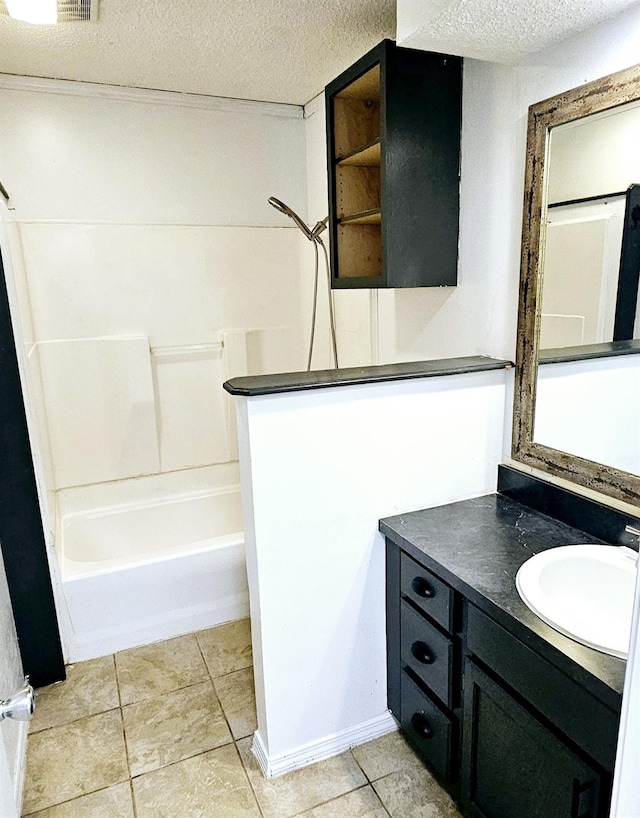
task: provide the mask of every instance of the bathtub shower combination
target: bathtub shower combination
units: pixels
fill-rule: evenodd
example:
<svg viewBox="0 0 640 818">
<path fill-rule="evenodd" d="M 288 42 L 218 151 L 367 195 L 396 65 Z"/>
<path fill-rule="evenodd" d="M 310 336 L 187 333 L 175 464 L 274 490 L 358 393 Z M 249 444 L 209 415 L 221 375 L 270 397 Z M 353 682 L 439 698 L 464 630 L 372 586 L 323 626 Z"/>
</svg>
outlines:
<svg viewBox="0 0 640 818">
<path fill-rule="evenodd" d="M 79 661 L 205 628 L 249 615 L 240 486 L 230 485 L 219 488 L 179 493 L 99 508 L 78 510 L 63 507 L 58 523 L 58 552 L 67 618 L 65 631 L 69 661 Z"/>
</svg>

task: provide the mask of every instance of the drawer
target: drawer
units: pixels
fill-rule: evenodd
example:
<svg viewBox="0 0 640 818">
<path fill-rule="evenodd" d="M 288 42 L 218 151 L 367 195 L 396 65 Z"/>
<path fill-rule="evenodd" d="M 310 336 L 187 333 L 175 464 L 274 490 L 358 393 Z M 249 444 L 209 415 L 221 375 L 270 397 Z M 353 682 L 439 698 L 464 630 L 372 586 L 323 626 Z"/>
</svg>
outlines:
<svg viewBox="0 0 640 818">
<path fill-rule="evenodd" d="M 401 594 L 412 601 L 417 607 L 441 625 L 447 632 L 452 633 L 453 629 L 453 591 L 449 586 L 429 571 L 421 566 L 407 555 L 402 552 L 401 557 Z"/>
<path fill-rule="evenodd" d="M 607 770 L 613 771 L 620 714 L 610 709 L 593 695 L 474 606 L 468 605 L 467 650 L 491 669 L 534 708 L 551 722 L 557 730 L 576 744 Z"/>
<path fill-rule="evenodd" d="M 404 671 L 401 680 L 401 726 L 406 737 L 421 757 L 443 781 L 450 782 L 455 768 L 452 762 L 454 735 L 454 725 L 451 719 L 446 716 L 435 703 L 430 700 Z"/>
<path fill-rule="evenodd" d="M 432 624 L 414 610 L 408 602 L 401 602 L 401 660 L 403 665 L 408 666 L 433 693 L 448 707 L 454 707 L 452 684 L 453 643 Z"/>
</svg>

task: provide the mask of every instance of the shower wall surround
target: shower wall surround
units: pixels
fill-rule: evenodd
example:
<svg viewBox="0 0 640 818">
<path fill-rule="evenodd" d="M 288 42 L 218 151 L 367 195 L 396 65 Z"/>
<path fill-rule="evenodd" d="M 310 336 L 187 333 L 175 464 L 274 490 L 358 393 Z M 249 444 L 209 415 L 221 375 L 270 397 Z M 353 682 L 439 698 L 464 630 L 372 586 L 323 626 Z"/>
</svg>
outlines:
<svg viewBox="0 0 640 818">
<path fill-rule="evenodd" d="M 228 376 L 302 368 L 304 358 L 300 260 L 304 242 L 265 203 L 274 190 L 292 202 L 306 203 L 304 122 L 301 107 L 228 101 L 166 93 L 113 89 L 77 83 L 0 76 L 0 99 L 4 113 L 0 127 L 0 177 L 12 196 L 11 250 L 30 369 L 30 385 L 39 425 L 39 444 L 50 500 L 52 491 L 158 473 L 222 464 L 237 458 L 235 418 L 221 385 Z"/>
</svg>

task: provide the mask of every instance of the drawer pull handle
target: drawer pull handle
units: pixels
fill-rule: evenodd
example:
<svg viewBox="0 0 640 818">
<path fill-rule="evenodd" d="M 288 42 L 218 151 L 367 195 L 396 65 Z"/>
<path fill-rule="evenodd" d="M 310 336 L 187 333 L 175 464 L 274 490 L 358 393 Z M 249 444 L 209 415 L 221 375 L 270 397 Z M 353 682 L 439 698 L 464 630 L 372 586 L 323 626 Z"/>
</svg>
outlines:
<svg viewBox="0 0 640 818">
<path fill-rule="evenodd" d="M 411 719 L 411 725 L 416 734 L 422 738 L 429 739 L 433 737 L 433 730 L 426 717 L 421 713 L 414 713 Z"/>
<path fill-rule="evenodd" d="M 411 652 L 415 659 L 421 663 L 427 665 L 431 664 L 435 661 L 435 657 L 427 645 L 421 641 L 415 641 L 411 646 Z"/>
<path fill-rule="evenodd" d="M 419 576 L 412 579 L 411 587 L 415 594 L 423 598 L 429 599 L 435 597 L 435 592 L 434 590 L 424 577 Z"/>
</svg>

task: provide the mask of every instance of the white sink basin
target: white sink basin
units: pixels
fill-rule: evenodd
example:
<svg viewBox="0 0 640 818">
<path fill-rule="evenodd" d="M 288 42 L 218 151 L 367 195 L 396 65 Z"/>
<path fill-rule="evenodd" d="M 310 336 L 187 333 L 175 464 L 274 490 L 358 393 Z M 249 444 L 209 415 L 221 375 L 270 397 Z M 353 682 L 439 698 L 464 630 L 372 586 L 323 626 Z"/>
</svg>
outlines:
<svg viewBox="0 0 640 818">
<path fill-rule="evenodd" d="M 522 565 L 516 576 L 516 585 L 521 598 L 532 611 L 554 629 L 585 645 L 617 657 L 626 658 L 628 654 L 638 554 L 634 550 L 621 546 L 589 545 L 585 544 L 552 548 L 534 556 Z"/>
</svg>

